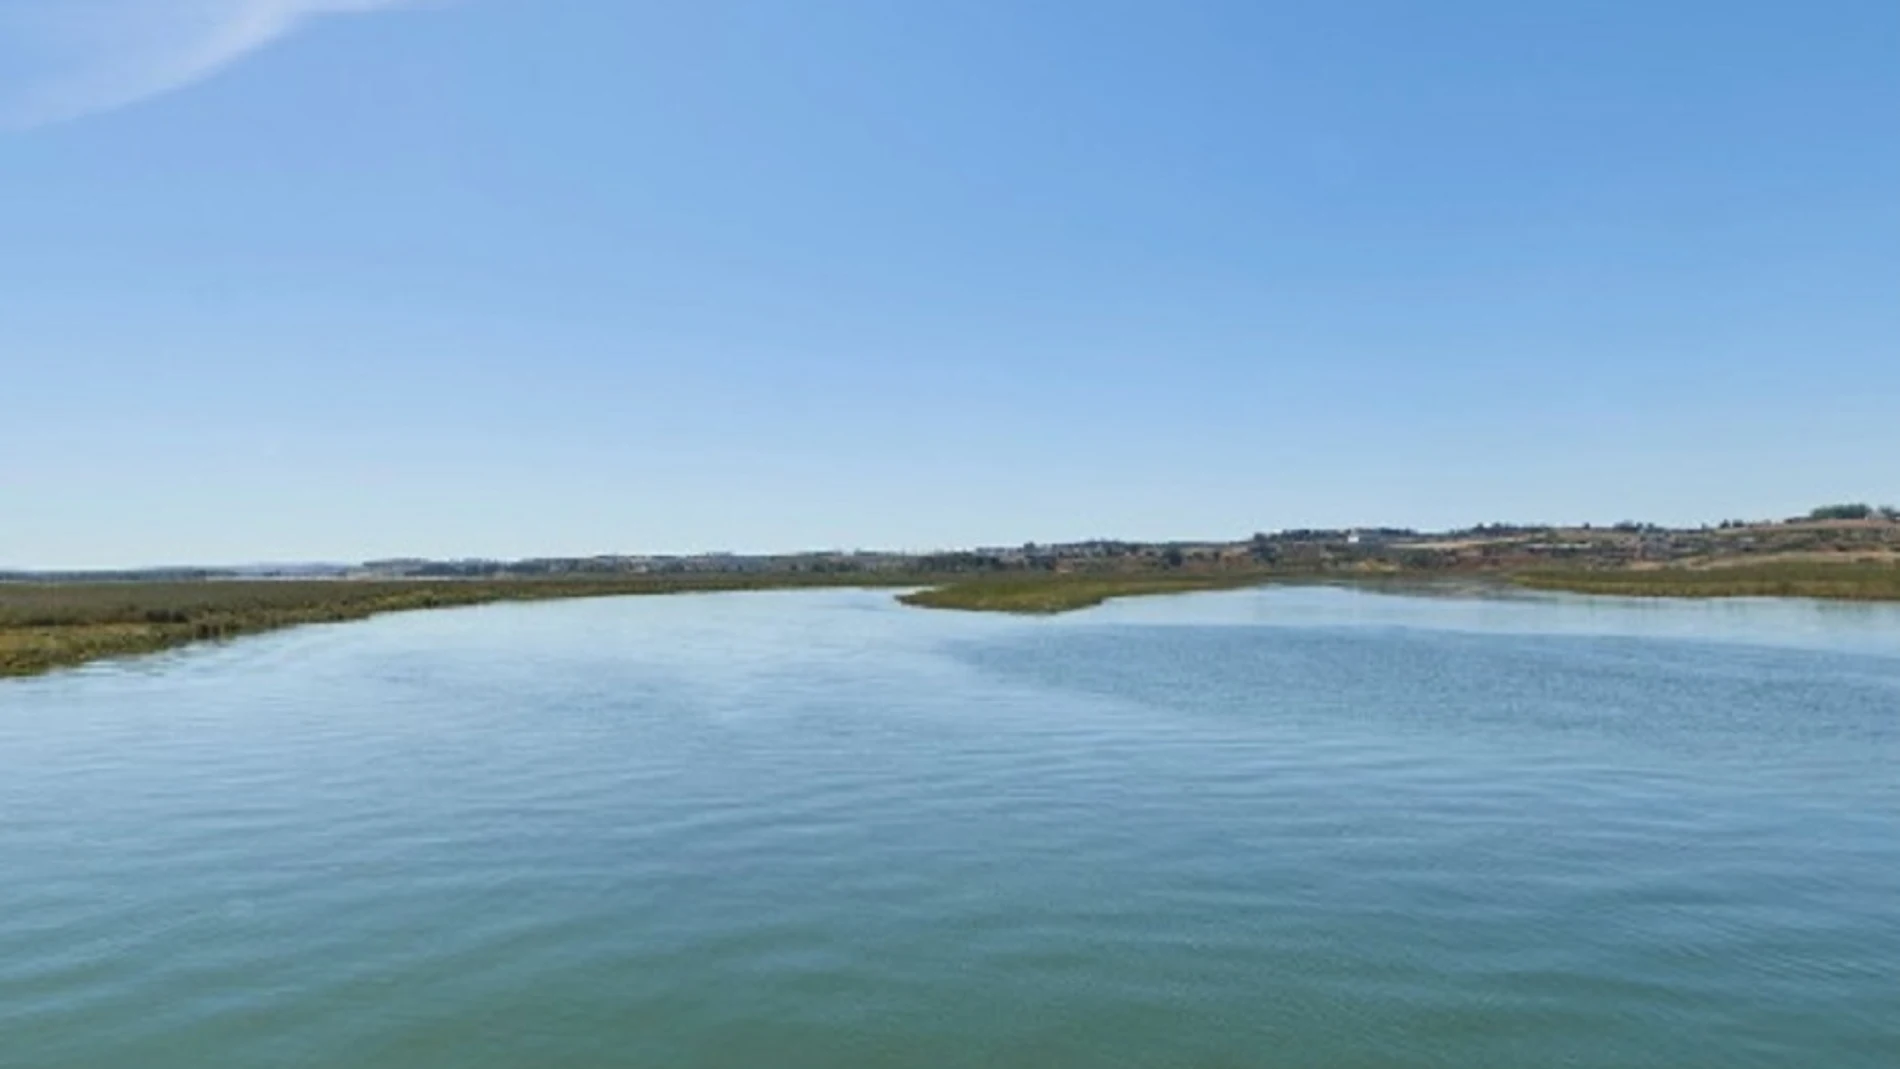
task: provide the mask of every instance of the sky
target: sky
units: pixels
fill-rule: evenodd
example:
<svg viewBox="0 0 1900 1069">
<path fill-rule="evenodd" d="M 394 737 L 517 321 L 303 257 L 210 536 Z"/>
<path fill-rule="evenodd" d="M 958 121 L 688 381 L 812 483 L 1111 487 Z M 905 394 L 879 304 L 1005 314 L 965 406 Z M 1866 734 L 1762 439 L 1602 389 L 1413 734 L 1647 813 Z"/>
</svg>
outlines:
<svg viewBox="0 0 1900 1069">
<path fill-rule="evenodd" d="M 1900 3 L 1154 2 L 1150 0 L 694 0 L 0 0 L 0 568 L 822 548 L 922 548 L 1091 538 L 1224 538 L 1287 527 L 1647 520 L 1684 523 L 1789 515 L 1829 501 L 1900 502 Z"/>
</svg>

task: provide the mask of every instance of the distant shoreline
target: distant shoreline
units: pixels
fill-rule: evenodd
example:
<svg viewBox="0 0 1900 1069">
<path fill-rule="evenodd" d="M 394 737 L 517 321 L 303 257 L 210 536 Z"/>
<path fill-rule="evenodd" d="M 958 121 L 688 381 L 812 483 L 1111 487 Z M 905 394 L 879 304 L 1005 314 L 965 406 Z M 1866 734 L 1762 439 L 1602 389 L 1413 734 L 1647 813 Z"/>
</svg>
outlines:
<svg viewBox="0 0 1900 1069">
<path fill-rule="evenodd" d="M 1063 571 L 967 574 L 910 572 L 648 575 L 587 578 L 217 580 L 32 583 L 0 582 L 0 678 L 37 675 L 56 669 L 313 623 L 352 621 L 386 613 L 505 602 L 706 592 L 850 588 L 904 589 L 897 600 L 916 608 L 1047 616 L 1094 607 L 1114 598 L 1221 590 L 1288 582 L 1345 582 L 1364 585 L 1417 584 L 1422 588 L 1481 583 L 1532 590 L 1658 598 L 1780 597 L 1860 601 L 1900 601 L 1900 562 L 1802 560 L 1693 567 L 1444 570 L 1358 567 L 1334 570 L 1245 567 L 1169 567 L 1139 571 Z"/>
<path fill-rule="evenodd" d="M 40 583 L 0 582 L 0 677 L 30 676 L 100 660 L 151 653 L 189 645 L 309 624 L 353 621 L 388 613 L 497 603 L 682 593 L 837 587 L 912 587 L 933 581 L 928 576 L 755 576 L 709 575 L 688 577 L 631 577 L 584 579 L 424 580 L 197 580 L 164 582 Z"/>
<path fill-rule="evenodd" d="M 1513 583 L 1529 589 L 1609 596 L 1694 599 L 1756 597 L 1859 601 L 1900 601 L 1900 564 L 1856 562 L 1793 562 L 1769 564 L 1736 564 L 1718 567 L 1532 572 L 1511 576 Z"/>
</svg>

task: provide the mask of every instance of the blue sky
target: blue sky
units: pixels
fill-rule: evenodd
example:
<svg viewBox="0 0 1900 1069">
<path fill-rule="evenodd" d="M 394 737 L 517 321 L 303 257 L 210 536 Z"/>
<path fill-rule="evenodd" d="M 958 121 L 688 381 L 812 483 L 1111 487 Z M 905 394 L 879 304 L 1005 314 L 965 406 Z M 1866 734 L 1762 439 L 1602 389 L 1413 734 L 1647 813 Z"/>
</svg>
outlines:
<svg viewBox="0 0 1900 1069">
<path fill-rule="evenodd" d="M 1786 514 L 1832 500 L 1900 498 L 1900 4 L 1620 3 L 695 2 L 268 0 L 0 0 L 0 567 L 829 547 L 922 547 L 1092 537 L 1223 537 L 1288 526 L 1648 519 L 1685 522 Z"/>
</svg>

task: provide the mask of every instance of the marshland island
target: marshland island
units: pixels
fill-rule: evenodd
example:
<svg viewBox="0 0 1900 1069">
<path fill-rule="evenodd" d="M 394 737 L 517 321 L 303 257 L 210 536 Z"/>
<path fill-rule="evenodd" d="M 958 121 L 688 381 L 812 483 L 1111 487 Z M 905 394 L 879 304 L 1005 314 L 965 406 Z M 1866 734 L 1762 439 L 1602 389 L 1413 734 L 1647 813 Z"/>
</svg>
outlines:
<svg viewBox="0 0 1900 1069">
<path fill-rule="evenodd" d="M 357 564 L 60 573 L 0 570 L 0 676 L 30 675 L 65 666 L 309 623 L 347 621 L 387 612 L 524 600 L 834 586 L 890 587 L 904 603 L 921 608 L 1051 614 L 1089 607 L 1114 597 L 1210 590 L 1276 582 L 1469 583 L 1604 595 L 1658 597 L 1789 597 L 1900 601 L 1900 509 L 1834 504 L 1795 518 L 1675 528 L 1633 522 L 1604 526 L 1490 524 L 1439 533 L 1390 528 L 1285 530 L 1232 541 L 1129 542 L 1108 539 L 934 552 L 822 551 L 784 554 L 612 555 L 507 561 L 402 559 Z"/>
</svg>

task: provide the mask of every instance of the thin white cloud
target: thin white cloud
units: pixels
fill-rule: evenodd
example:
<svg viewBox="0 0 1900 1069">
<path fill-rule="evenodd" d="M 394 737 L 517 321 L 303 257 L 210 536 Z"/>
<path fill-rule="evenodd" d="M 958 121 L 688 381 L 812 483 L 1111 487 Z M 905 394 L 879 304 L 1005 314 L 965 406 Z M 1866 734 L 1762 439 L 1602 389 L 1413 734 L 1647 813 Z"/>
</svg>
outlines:
<svg viewBox="0 0 1900 1069">
<path fill-rule="evenodd" d="M 309 20 L 328 15 L 366 12 L 404 5 L 413 0 L 0 0 L 0 125 L 29 127 L 64 121 L 120 107 L 195 83 L 290 33 Z"/>
</svg>

